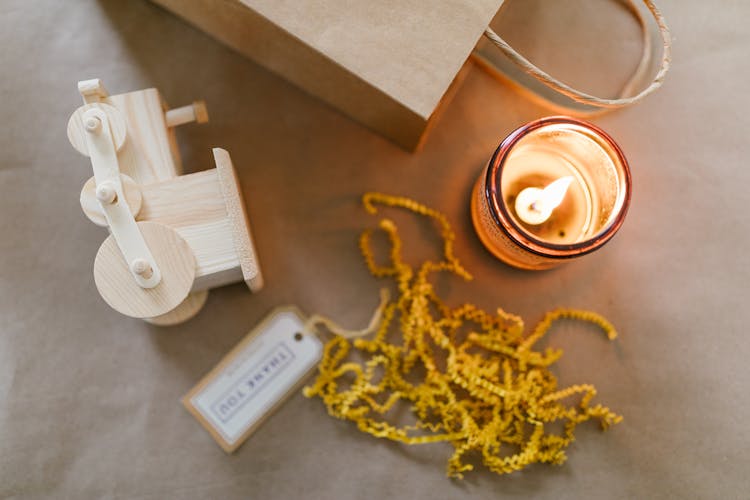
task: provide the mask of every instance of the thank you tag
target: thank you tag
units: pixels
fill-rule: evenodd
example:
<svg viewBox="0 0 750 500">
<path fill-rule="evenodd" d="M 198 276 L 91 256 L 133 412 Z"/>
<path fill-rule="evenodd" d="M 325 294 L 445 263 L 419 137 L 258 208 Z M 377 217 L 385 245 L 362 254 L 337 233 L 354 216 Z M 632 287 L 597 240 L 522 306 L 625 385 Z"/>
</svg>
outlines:
<svg viewBox="0 0 750 500">
<path fill-rule="evenodd" d="M 316 367 L 322 356 L 322 344 L 314 334 L 304 331 L 304 321 L 300 312 L 293 307 L 276 309 L 267 317 L 182 399 L 184 405 L 210 433 L 226 452 L 232 453 L 247 439 L 269 414 L 300 386 L 310 371 Z"/>
</svg>

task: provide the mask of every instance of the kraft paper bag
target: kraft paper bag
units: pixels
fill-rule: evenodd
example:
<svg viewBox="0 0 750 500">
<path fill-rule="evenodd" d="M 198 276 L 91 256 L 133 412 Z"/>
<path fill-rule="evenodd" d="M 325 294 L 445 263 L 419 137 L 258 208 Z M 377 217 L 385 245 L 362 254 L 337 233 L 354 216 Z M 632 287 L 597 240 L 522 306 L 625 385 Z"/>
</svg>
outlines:
<svg viewBox="0 0 750 500">
<path fill-rule="evenodd" d="M 416 149 L 440 103 L 448 100 L 453 89 L 460 84 L 460 70 L 501 5 L 503 0 L 248 0 L 152 0 L 229 46 L 408 150 Z"/>
</svg>

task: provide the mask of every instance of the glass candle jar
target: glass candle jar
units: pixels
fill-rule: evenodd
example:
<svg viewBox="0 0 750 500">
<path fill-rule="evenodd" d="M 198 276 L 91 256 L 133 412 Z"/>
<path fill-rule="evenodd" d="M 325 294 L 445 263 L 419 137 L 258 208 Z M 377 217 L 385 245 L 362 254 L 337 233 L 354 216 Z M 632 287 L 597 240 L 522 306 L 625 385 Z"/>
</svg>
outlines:
<svg viewBox="0 0 750 500">
<path fill-rule="evenodd" d="M 623 223 L 630 202 L 631 180 L 628 164 L 621 150 L 611 137 L 594 125 L 570 117 L 548 117 L 527 124 L 514 131 L 500 144 L 474 187 L 471 205 L 473 223 L 480 240 L 489 251 L 508 264 L 522 269 L 539 270 L 551 268 L 565 261 L 594 251 L 611 239 Z"/>
</svg>

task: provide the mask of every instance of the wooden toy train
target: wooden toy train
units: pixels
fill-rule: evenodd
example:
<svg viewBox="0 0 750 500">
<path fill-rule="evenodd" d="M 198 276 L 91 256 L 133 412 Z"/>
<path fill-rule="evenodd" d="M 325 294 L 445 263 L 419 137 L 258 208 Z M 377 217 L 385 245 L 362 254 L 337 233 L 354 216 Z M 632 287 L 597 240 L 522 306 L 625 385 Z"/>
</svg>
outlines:
<svg viewBox="0 0 750 500">
<path fill-rule="evenodd" d="M 108 227 L 110 235 L 100 247 L 94 262 L 95 283 L 103 299 L 113 308 L 123 314 L 161 325 L 177 324 L 193 317 L 204 305 L 209 289 L 242 281 L 255 293 L 264 285 L 238 180 L 228 152 L 218 148 L 212 149 L 216 168 L 181 176 L 181 163 L 173 127 L 194 121 L 204 123 L 209 120 L 204 102 L 196 102 L 189 106 L 168 110 L 156 88 L 109 96 L 99 79 L 78 82 L 78 89 L 85 103 L 71 115 L 67 129 L 68 137 L 74 148 L 91 160 L 94 176 L 84 184 L 80 198 L 83 213 L 97 225 Z"/>
</svg>

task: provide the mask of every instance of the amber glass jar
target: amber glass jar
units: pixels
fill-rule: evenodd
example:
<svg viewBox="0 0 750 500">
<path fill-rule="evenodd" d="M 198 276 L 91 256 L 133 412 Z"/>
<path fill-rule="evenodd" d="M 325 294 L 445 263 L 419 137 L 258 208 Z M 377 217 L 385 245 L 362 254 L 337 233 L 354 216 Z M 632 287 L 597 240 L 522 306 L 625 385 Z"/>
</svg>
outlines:
<svg viewBox="0 0 750 500">
<path fill-rule="evenodd" d="M 527 124 L 514 131 L 500 144 L 474 187 L 471 205 L 473 223 L 479 237 L 487 249 L 502 261 L 519 268 L 534 270 L 547 269 L 597 250 L 613 237 L 623 223 L 631 198 L 631 177 L 627 162 L 620 148 L 608 134 L 592 124 L 569 117 L 548 117 Z M 542 223 L 529 224 L 515 204 L 518 194 L 528 188 L 542 188 L 561 178 L 570 178 L 563 200 Z"/>
</svg>

